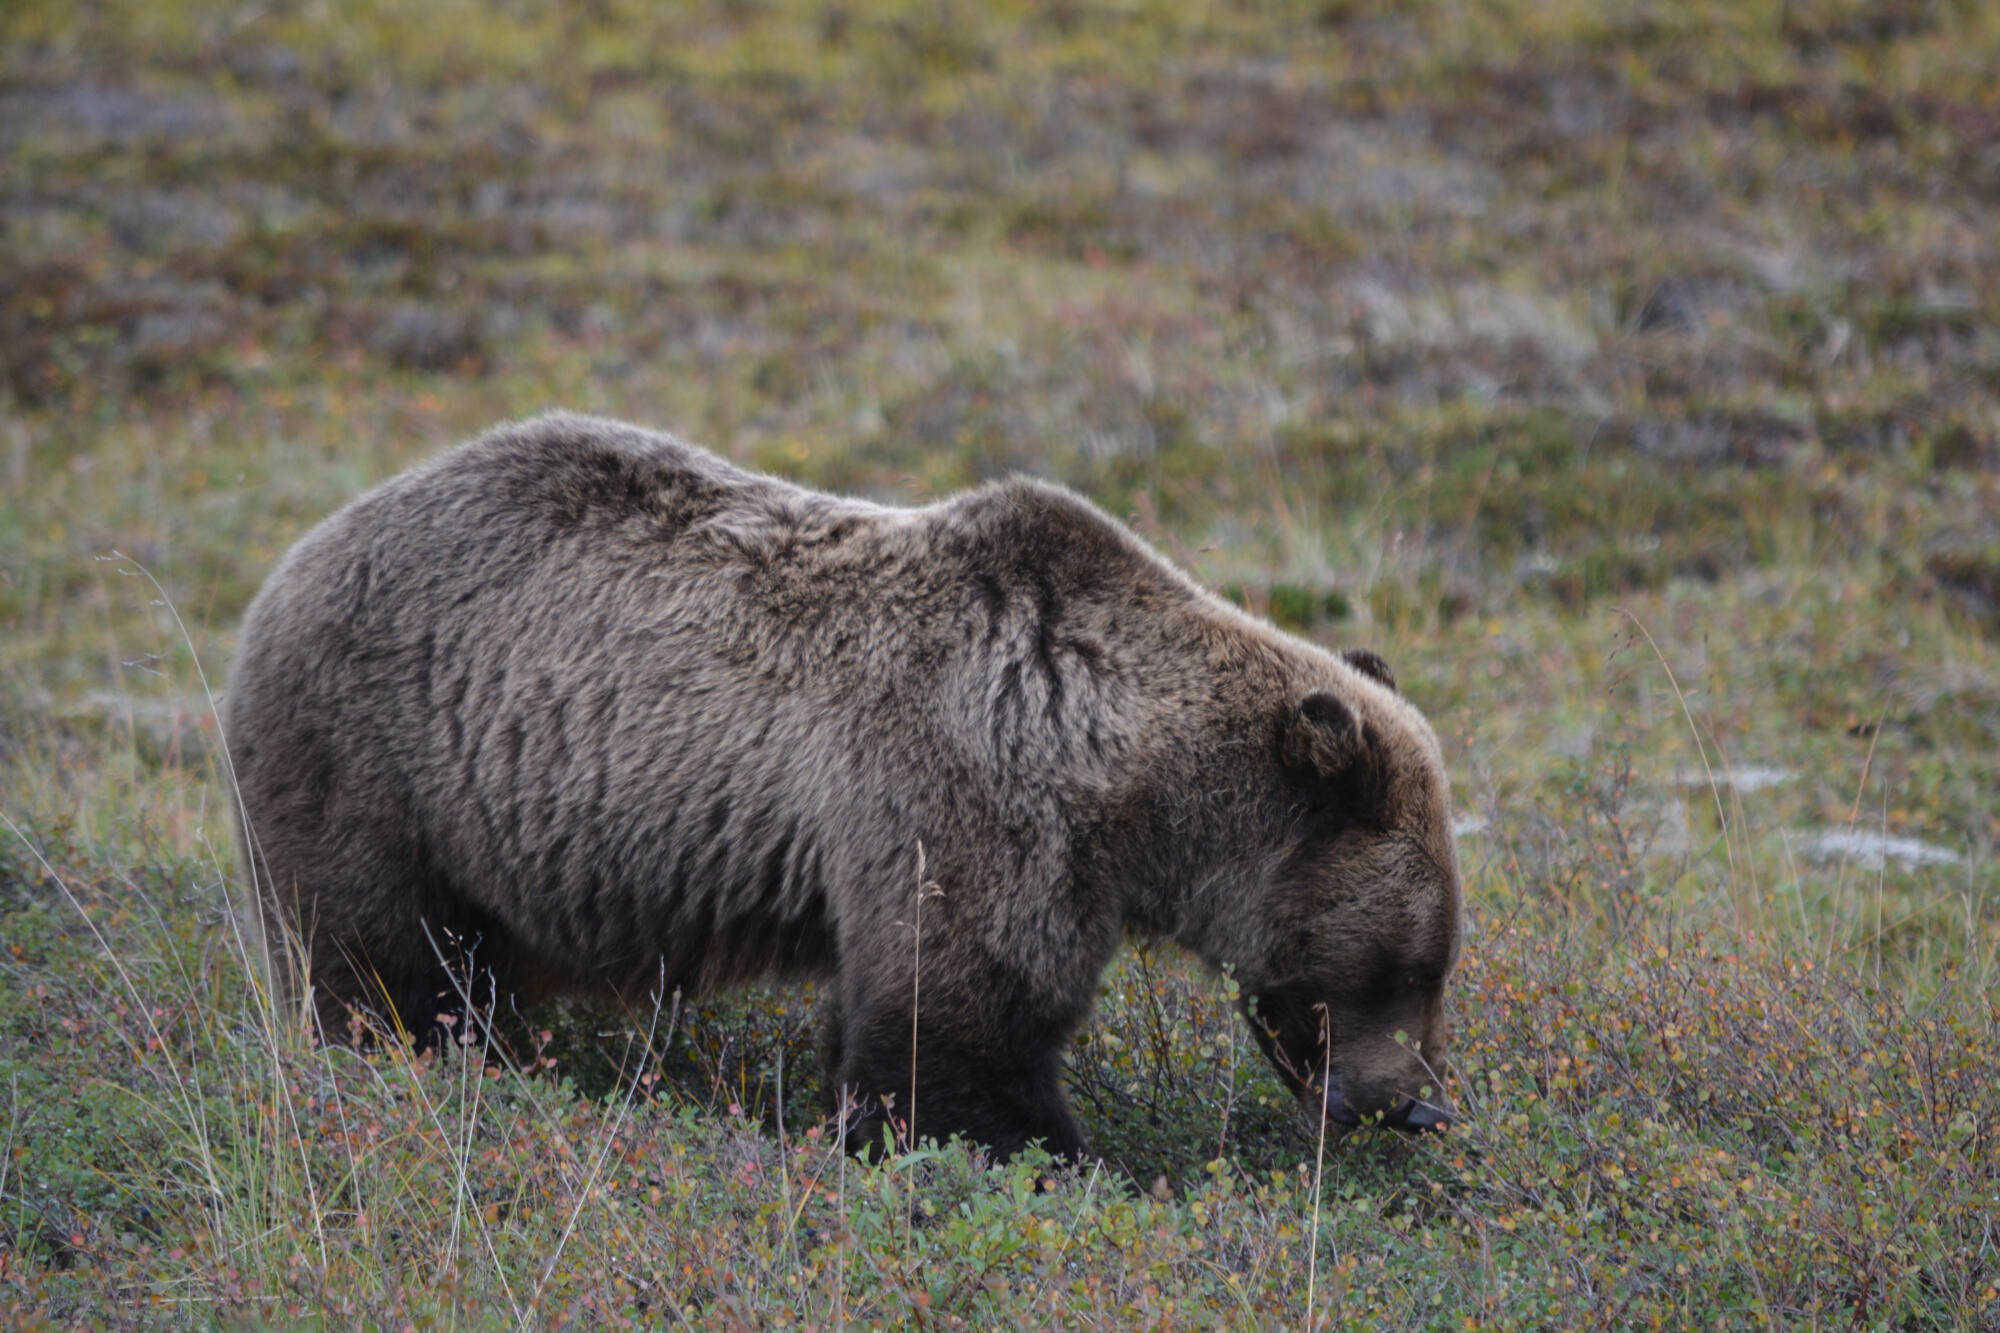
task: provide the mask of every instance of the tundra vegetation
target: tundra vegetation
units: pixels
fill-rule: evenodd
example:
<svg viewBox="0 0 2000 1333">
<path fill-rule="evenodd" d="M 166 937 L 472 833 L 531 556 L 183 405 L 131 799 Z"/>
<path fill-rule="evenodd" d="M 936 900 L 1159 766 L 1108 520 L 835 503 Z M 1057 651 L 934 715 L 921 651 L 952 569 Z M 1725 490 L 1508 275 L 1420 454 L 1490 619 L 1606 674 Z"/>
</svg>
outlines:
<svg viewBox="0 0 2000 1333">
<path fill-rule="evenodd" d="M 1012 0 L 208 4 L 185 0 L 16 0 L 0 11 L 0 1308 L 14 1327 L 1409 1327 L 2000 1327 L 2000 8 L 1965 0 L 1211 0 Z M 1225 595 L 1327 644 L 1379 649 L 1447 742 L 1471 912 L 1446 1090 L 1465 1118 L 1444 1135 L 1319 1137 L 1255 1055 L 1220 978 L 1163 949 L 1121 953 L 1065 1077 L 1100 1162 L 1071 1171 L 1029 1154 L 996 1171 L 962 1145 L 897 1145 L 879 1167 L 856 1166 L 822 1131 L 811 990 L 753 991 L 624 1015 L 560 1007 L 524 1014 L 505 1058 L 317 1049 L 260 994 L 226 904 L 236 873 L 213 714 L 242 607 L 282 550 L 342 500 L 456 438 L 550 404 L 641 419 L 810 484 L 910 502 L 1016 470 L 1060 479 L 1100 501 Z"/>
</svg>

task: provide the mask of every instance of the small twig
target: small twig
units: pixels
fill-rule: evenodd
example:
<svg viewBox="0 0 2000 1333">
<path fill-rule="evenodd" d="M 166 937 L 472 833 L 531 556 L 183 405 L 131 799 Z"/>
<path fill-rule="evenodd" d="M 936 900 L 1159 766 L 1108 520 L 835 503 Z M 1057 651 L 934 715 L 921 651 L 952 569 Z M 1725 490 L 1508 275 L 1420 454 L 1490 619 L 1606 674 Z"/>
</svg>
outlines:
<svg viewBox="0 0 2000 1333">
<path fill-rule="evenodd" d="M 1052 1276 L 1060 1273 L 1063 1261 L 1076 1236 L 1083 1228 L 1073 1225 L 1065 1229 L 1064 1239 L 1053 1261 L 1047 1267 L 1047 1272 Z M 1102 1168 L 1102 1163 L 1095 1163 L 1082 1197 L 1077 1206 L 1077 1217 L 1083 1216 L 1088 1208 Z M 1053 1309 L 1045 1312 L 1041 1321 L 1037 1326 L 1037 1333 L 1047 1328 L 1055 1314 Z"/>
<path fill-rule="evenodd" d="M 1314 1181 L 1313 1217 L 1308 1236 L 1308 1288 L 1306 1304 L 1306 1328 L 1308 1333 L 1315 1327 L 1316 1265 L 1319 1234 L 1327 1114 L 1331 1081 L 1329 1020 L 1325 1004 L 1315 1005 L 1320 1017 L 1322 1067 L 1320 1077 L 1321 1100 Z"/>
<path fill-rule="evenodd" d="M 1859 809 L 1865 793 L 1866 785 L 1872 766 L 1872 761 L 1886 717 L 1887 704 L 1870 729 L 1869 745 L 1864 757 L 1864 762 L 1857 783 L 1855 794 L 1846 823 L 1847 830 L 1851 834 L 1858 822 Z M 1852 860 L 1851 852 L 1842 855 L 1839 863 L 1833 900 L 1837 904 L 1843 891 L 1846 871 Z M 1829 936 L 1829 952 L 1831 947 L 1831 940 Z"/>
<path fill-rule="evenodd" d="M 9 1167 L 13 1158 L 13 1148 L 19 1121 L 18 1073 L 10 1071 L 9 1079 L 10 1089 L 10 1102 L 5 1146 L 0 1147 L 0 1199 L 4 1199 Z"/>
<path fill-rule="evenodd" d="M 848 1155 L 847 1144 L 848 1126 L 855 1106 L 847 1087 L 839 1088 L 836 1106 L 838 1165 L 836 1210 L 839 1227 L 836 1243 L 834 1318 L 836 1333 L 845 1328 L 844 1311 L 846 1253 L 852 1235 L 845 1203 L 845 1170 Z"/>
<path fill-rule="evenodd" d="M 912 928 L 913 932 L 913 965 L 909 1103 L 906 1112 L 907 1139 L 906 1151 L 914 1151 L 917 1146 L 917 1071 L 921 970 L 921 907 L 924 895 L 925 851 L 920 839 L 917 843 L 917 866 Z M 913 1237 L 916 1174 L 913 1167 L 906 1185 L 906 1221 L 904 1241 L 904 1261 L 907 1265 Z"/>
<path fill-rule="evenodd" d="M 917 867 L 912 926 L 913 934 L 913 963 L 909 1102 L 904 1117 L 904 1151 L 913 1153 L 918 1148 L 917 1097 L 921 967 L 921 907 L 926 897 L 943 897 L 942 888 L 925 881 L 926 859 L 924 847 L 920 839 L 917 843 Z M 912 1167 L 907 1184 L 904 1247 L 904 1259 L 907 1263 L 913 1238 L 916 1180 L 915 1163 Z"/>
<path fill-rule="evenodd" d="M 775 1105 L 778 1139 L 778 1156 L 780 1172 L 782 1200 L 786 1215 L 790 1220 L 785 1230 L 786 1241 L 792 1264 L 796 1268 L 799 1263 L 796 1240 L 796 1226 L 798 1214 L 793 1210 L 789 1171 L 789 1154 L 784 1121 L 784 1047 L 779 1045 L 776 1055 L 777 1063 Z"/>
<path fill-rule="evenodd" d="M 1229 1056 L 1226 1086 L 1216 1157 L 1219 1161 L 1225 1156 L 1230 1122 L 1237 1091 L 1237 1059 L 1238 1025 L 1232 1020 L 1227 1023 L 1229 1034 Z"/>
</svg>

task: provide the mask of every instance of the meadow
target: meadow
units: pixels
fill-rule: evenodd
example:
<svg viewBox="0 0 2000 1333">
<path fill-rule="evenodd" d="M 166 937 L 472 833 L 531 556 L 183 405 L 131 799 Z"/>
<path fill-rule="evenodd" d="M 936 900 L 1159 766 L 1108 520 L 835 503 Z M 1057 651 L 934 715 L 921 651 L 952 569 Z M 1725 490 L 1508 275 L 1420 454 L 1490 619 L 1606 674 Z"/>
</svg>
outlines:
<svg viewBox="0 0 2000 1333">
<path fill-rule="evenodd" d="M 479 1328 L 2000 1329 L 2000 9 L 1968 0 L 706 0 L 365 0 L 11 0 L 0 28 L 0 1328 Z M 757 989 L 623 1013 L 557 1005 L 523 1014 L 517 1049 L 426 1058 L 323 1049 L 266 993 L 230 906 L 238 884 L 218 711 L 242 608 L 287 545 L 351 495 L 487 424 L 554 405 L 639 419 L 801 482 L 905 504 L 1020 471 L 1077 487 L 1224 595 L 1317 642 L 1379 650 L 1446 743 L 1469 907 L 1445 1092 L 1464 1117 L 1446 1134 L 1321 1136 L 1281 1091 L 1232 1011 L 1231 983 L 1161 945 L 1121 951 L 1066 1073 L 1097 1161 L 1069 1169 L 1032 1154 L 994 1169 L 967 1145 L 903 1145 L 874 1167 L 849 1161 L 822 1124 L 813 990 Z"/>
</svg>

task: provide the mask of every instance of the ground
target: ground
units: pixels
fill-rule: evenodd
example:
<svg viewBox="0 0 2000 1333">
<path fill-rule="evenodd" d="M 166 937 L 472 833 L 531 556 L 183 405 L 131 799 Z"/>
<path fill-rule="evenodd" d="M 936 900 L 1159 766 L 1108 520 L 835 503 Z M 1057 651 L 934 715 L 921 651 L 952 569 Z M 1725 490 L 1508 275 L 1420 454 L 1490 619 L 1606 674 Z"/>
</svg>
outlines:
<svg viewBox="0 0 2000 1333">
<path fill-rule="evenodd" d="M 956 1325 L 1498 1328 L 1813 1325 L 1972 1330 L 2000 1322 L 2000 324 L 2000 10 L 1959 0 L 1624 3 L 892 3 L 381 0 L 354 5 L 19 0 L 0 13 L 0 1222 L 0 1307 L 25 1325 L 256 1325 Z M 512 1068 L 316 1051 L 258 995 L 225 906 L 235 866 L 214 716 L 240 611 L 286 545 L 348 496 L 477 428 L 551 405 L 634 417 L 805 482 L 906 502 L 1018 470 L 1089 494 L 1225 594 L 1322 643 L 1380 650 L 1447 742 L 1471 912 L 1447 1091 L 1468 1118 L 1442 1137 L 1318 1139 L 1259 1063 L 1230 1012 L 1229 984 L 1163 948 L 1121 954 L 1068 1078 L 1101 1165 L 1068 1175 L 1031 1159 L 995 1174 L 955 1146 L 855 1168 L 817 1130 L 812 992 L 772 990 L 634 1016 L 561 1008 L 525 1016 Z"/>
</svg>

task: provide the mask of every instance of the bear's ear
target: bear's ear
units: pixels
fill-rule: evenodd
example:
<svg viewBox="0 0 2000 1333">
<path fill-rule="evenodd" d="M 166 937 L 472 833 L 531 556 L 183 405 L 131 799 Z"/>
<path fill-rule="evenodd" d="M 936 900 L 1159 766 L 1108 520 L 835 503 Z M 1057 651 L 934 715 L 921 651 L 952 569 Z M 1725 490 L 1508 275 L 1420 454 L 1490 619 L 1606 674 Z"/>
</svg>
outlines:
<svg viewBox="0 0 2000 1333">
<path fill-rule="evenodd" d="M 1348 665 L 1393 691 L 1397 690 L 1397 684 L 1391 669 L 1381 656 L 1369 649 L 1347 649 L 1338 655 Z"/>
<path fill-rule="evenodd" d="M 1371 818 L 1382 802 L 1386 788 L 1384 767 L 1376 740 L 1347 701 L 1322 690 L 1307 695 L 1285 720 L 1281 751 L 1286 771 L 1309 793 L 1313 803 L 1348 818 Z"/>
<path fill-rule="evenodd" d="M 1283 749 L 1287 765 L 1303 775 L 1330 782 L 1353 769 L 1362 756 L 1365 741 L 1359 718 L 1347 703 L 1331 693 L 1315 692 L 1304 697 L 1287 723 Z"/>
</svg>

